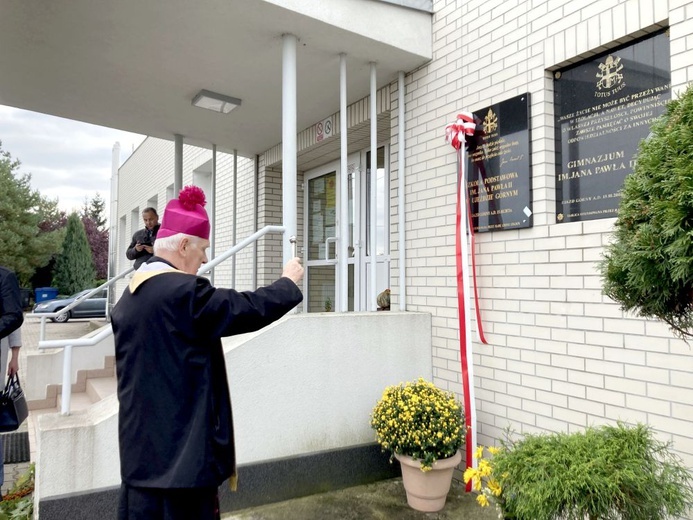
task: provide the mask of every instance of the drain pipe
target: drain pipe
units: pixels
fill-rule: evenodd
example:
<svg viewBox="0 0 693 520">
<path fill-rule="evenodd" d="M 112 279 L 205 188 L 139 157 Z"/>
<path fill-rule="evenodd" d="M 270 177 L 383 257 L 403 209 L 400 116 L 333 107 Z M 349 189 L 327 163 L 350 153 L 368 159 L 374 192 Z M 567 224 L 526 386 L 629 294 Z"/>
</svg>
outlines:
<svg viewBox="0 0 693 520">
<path fill-rule="evenodd" d="M 398 76 L 398 219 L 399 243 L 399 311 L 406 311 L 406 280 L 405 265 L 406 261 L 405 248 L 405 233 L 406 227 L 405 204 L 405 75 L 404 71 L 399 71 Z"/>
</svg>

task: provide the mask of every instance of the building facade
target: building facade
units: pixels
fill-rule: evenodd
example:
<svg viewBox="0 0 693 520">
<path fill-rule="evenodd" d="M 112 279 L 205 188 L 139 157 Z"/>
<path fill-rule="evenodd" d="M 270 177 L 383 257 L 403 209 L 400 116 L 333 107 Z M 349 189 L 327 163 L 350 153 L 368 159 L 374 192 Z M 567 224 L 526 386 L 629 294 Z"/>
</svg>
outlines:
<svg viewBox="0 0 693 520">
<path fill-rule="evenodd" d="M 574 1 L 566 0 L 436 0 L 432 2 L 432 59 L 414 70 L 403 71 L 403 80 L 377 85 L 377 93 L 347 105 L 347 157 L 341 160 L 339 105 L 297 133 L 297 220 L 299 251 L 307 267 L 303 312 L 374 311 L 374 295 L 390 287 L 392 309 L 431 313 L 433 382 L 462 396 L 455 254 L 457 181 L 456 151 L 444 141 L 446 127 L 462 111 L 476 112 L 526 94 L 528 101 L 529 166 L 527 187 L 532 224 L 477 233 L 475 249 L 481 317 L 488 345 L 474 339 L 473 367 L 479 443 L 495 444 L 508 426 L 517 433 L 583 430 L 587 426 L 623 421 L 649 423 L 663 440 L 672 441 L 676 453 L 693 468 L 693 351 L 661 323 L 627 314 L 603 294 L 598 266 L 613 231 L 614 216 L 565 219 L 558 206 L 568 198 L 559 188 L 561 134 L 556 86 L 561 73 L 594 61 L 611 66 L 621 51 L 656 35 L 667 39 L 668 55 L 656 55 L 655 66 L 670 73 L 666 89 L 673 98 L 692 81 L 693 2 L 677 0 Z M 214 169 L 211 148 L 183 147 L 183 180 L 209 188 L 214 181 L 214 256 L 241 240 L 264 226 L 282 223 L 282 142 L 255 157 L 239 157 L 234 170 L 233 143 L 220 143 Z M 140 224 L 139 212 L 146 205 L 162 207 L 173 195 L 173 142 L 149 137 L 120 170 L 118 194 L 118 252 Z M 269 235 L 237 257 L 234 276 L 226 263 L 215 272 L 215 283 L 244 289 L 270 282 L 281 271 L 282 255 L 280 240 Z M 342 265 L 338 242 L 343 215 L 348 215 L 346 267 Z M 346 291 L 347 309 L 338 307 L 342 291 Z M 377 114 L 376 134 L 371 127 L 372 113 Z M 122 253 L 118 270 L 128 265 Z M 606 140 L 627 134 L 614 131 Z M 370 156 L 375 141 L 377 159 Z"/>
</svg>

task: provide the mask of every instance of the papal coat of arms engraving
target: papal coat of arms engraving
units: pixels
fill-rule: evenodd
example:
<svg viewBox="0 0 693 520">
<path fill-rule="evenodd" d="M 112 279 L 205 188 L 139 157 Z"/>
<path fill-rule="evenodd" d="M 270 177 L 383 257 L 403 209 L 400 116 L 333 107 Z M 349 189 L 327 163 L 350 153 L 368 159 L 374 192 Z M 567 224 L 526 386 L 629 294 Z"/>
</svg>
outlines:
<svg viewBox="0 0 693 520">
<path fill-rule="evenodd" d="M 498 119 L 496 115 L 491 108 L 484 119 L 483 124 L 484 132 L 488 135 L 497 130 L 498 126 Z"/>
<path fill-rule="evenodd" d="M 620 63 L 621 57 L 609 55 L 604 63 L 600 63 L 598 66 L 600 70 L 596 75 L 596 77 L 601 79 L 597 82 L 597 88 L 601 90 L 604 89 L 609 89 L 621 83 L 623 79 L 623 75 L 621 72 L 624 66 Z"/>
</svg>

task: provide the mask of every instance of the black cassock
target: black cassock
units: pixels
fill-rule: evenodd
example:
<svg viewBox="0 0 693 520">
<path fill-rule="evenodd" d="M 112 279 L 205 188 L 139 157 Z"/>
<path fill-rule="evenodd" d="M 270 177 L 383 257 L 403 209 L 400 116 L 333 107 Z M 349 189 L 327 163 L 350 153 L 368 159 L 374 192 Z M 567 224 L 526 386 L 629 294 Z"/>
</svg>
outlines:
<svg viewBox="0 0 693 520">
<path fill-rule="evenodd" d="M 111 314 L 115 343 L 119 403 L 119 440 L 122 483 L 126 488 L 150 488 L 154 491 L 187 488 L 214 489 L 228 478 L 235 478 L 235 459 L 232 415 L 224 357 L 220 338 L 257 330 L 279 319 L 302 300 L 302 294 L 294 282 L 285 277 L 252 293 L 212 287 L 206 278 L 169 270 L 147 271 L 137 272 Z M 162 259 L 155 257 L 148 262 L 153 267 L 169 268 Z"/>
</svg>

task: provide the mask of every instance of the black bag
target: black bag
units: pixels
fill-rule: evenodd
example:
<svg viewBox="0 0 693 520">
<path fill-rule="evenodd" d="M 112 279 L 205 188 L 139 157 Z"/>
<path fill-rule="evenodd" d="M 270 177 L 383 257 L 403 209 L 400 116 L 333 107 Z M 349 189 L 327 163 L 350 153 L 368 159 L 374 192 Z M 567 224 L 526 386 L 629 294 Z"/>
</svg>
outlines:
<svg viewBox="0 0 693 520">
<path fill-rule="evenodd" d="M 28 416 L 28 408 L 25 396 L 20 385 L 18 374 L 16 372 L 12 377 L 8 378 L 4 391 L 0 396 L 0 432 L 8 432 L 17 430 L 18 428 Z"/>
</svg>

